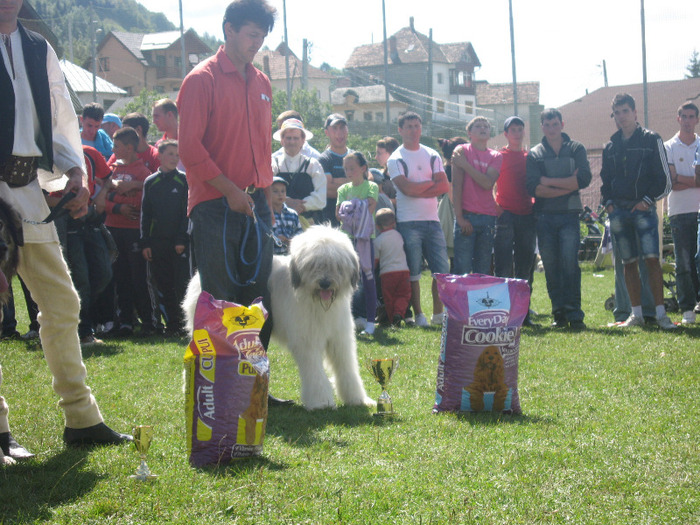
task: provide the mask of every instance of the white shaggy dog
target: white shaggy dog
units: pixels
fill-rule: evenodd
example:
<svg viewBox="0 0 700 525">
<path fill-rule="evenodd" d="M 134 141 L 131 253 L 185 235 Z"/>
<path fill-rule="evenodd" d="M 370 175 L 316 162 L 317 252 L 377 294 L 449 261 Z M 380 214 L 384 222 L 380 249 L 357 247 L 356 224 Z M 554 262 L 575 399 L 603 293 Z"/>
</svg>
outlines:
<svg viewBox="0 0 700 525">
<path fill-rule="evenodd" d="M 334 377 L 338 395 L 344 404 L 372 406 L 376 403 L 367 396 L 359 372 L 351 304 L 352 293 L 360 278 L 358 257 L 347 235 L 329 226 L 313 226 L 292 240 L 289 256 L 275 256 L 268 285 L 271 295 L 273 323 L 272 337 L 288 348 L 296 361 L 301 379 L 301 396 L 304 407 L 310 410 L 336 406 L 333 387 L 324 369 L 324 362 L 328 365 Z M 196 304 L 201 288 L 199 277 L 195 276 L 190 283 L 183 305 L 188 327 L 191 333 Z"/>
</svg>

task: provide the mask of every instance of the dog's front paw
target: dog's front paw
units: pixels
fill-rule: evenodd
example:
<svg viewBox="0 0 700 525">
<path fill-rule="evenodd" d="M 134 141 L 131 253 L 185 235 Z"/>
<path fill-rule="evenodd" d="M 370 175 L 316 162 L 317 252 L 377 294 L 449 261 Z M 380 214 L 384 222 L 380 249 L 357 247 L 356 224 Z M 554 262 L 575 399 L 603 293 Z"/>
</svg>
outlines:
<svg viewBox="0 0 700 525">
<path fill-rule="evenodd" d="M 16 462 L 13 458 L 9 456 L 4 456 L 0 451 L 0 466 L 8 465 L 12 465 L 16 463 Z"/>
<path fill-rule="evenodd" d="M 376 401 L 367 396 L 359 398 L 346 400 L 344 404 L 347 406 L 359 406 L 376 407 Z"/>
<path fill-rule="evenodd" d="M 326 409 L 330 408 L 334 409 L 337 408 L 334 398 L 322 400 L 320 399 L 310 400 L 303 403 L 305 409 L 310 411 L 313 410 Z"/>
</svg>

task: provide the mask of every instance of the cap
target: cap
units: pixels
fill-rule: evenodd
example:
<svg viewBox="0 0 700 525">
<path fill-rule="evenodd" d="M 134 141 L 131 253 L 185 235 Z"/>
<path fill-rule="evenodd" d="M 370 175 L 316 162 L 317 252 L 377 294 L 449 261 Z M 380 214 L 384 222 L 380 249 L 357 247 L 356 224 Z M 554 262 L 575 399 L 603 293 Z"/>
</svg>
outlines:
<svg viewBox="0 0 700 525">
<path fill-rule="evenodd" d="M 347 121 L 346 117 L 338 113 L 335 113 L 328 116 L 325 122 L 324 129 L 326 129 L 329 127 L 341 122 L 347 126 Z"/>
<path fill-rule="evenodd" d="M 288 188 L 289 184 L 284 178 L 278 176 L 274 176 L 276 177 L 273 177 L 272 183 L 276 183 L 277 182 L 282 183 L 286 186 L 287 186 Z"/>
<path fill-rule="evenodd" d="M 373 177 L 374 182 L 383 182 L 385 179 L 384 173 L 380 170 L 376 168 L 370 168 L 369 170 Z"/>
<path fill-rule="evenodd" d="M 273 134 L 273 139 L 281 142 L 283 132 L 288 129 L 297 129 L 303 132 L 306 140 L 309 140 L 313 138 L 313 133 L 305 129 L 302 122 L 297 119 L 290 118 L 286 120 L 282 123 L 281 128 Z"/>
<path fill-rule="evenodd" d="M 108 113 L 104 114 L 102 122 L 104 123 L 109 122 L 117 124 L 121 129 L 122 125 L 123 127 L 121 119 L 115 114 L 113 113 Z"/>
<path fill-rule="evenodd" d="M 524 122 L 520 117 L 516 116 L 512 116 L 508 118 L 507 118 L 504 123 L 504 132 L 507 132 L 509 127 L 513 124 L 519 124 L 523 126 L 525 126 Z"/>
</svg>

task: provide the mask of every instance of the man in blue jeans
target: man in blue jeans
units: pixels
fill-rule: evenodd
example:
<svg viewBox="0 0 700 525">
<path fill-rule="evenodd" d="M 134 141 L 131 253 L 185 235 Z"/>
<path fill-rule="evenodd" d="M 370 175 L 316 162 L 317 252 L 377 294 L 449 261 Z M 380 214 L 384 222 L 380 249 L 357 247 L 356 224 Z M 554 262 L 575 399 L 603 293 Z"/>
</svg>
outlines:
<svg viewBox="0 0 700 525">
<path fill-rule="evenodd" d="M 449 191 L 449 184 L 440 157 L 436 151 L 421 144 L 422 122 L 419 114 L 408 112 L 399 117 L 398 124 L 403 143 L 389 158 L 387 168 L 392 181 L 397 189 L 397 228 L 403 237 L 409 270 L 412 294 L 411 302 L 415 315 L 415 325 L 420 326 L 428 326 L 427 320 L 421 309 L 420 294 L 420 282 L 423 260 L 425 258 L 432 273 L 449 273 L 449 265 L 445 238 L 440 225 L 437 212 L 437 197 Z M 433 309 L 432 323 L 441 324 L 443 320 L 443 306 L 439 298 L 434 278 L 432 287 Z"/>
<path fill-rule="evenodd" d="M 673 238 L 676 266 L 676 280 L 679 306 L 682 313 L 682 324 L 693 324 L 696 320 L 696 314 L 693 310 L 697 303 L 700 286 L 695 259 L 698 248 L 698 211 L 700 207 L 700 188 L 695 182 L 693 165 L 696 153 L 700 147 L 700 139 L 695 132 L 698 121 L 698 107 L 690 101 L 679 106 L 677 119 L 680 126 L 679 132 L 665 143 L 666 152 L 673 186 L 668 198 L 668 211 Z"/>
<path fill-rule="evenodd" d="M 648 271 L 649 283 L 656 307 L 657 324 L 664 330 L 676 329 L 676 325 L 667 317 L 663 300 L 663 284 L 659 256 L 658 218 L 656 213 L 655 202 L 667 195 L 671 188 L 671 180 L 663 143 L 659 135 L 638 125 L 634 99 L 628 94 L 619 93 L 612 101 L 613 117 L 618 129 L 604 149 L 601 173 L 602 184 L 601 193 L 610 221 L 611 231 L 617 251 L 614 256 L 620 258 L 624 266 L 625 281 L 632 307 L 632 313 L 625 322 L 617 325 L 624 328 L 644 325 L 641 300 L 641 284 L 637 261 L 640 255 L 645 259 Z"/>
<path fill-rule="evenodd" d="M 579 214 L 583 210 L 579 190 L 590 185 L 591 173 L 586 150 L 582 144 L 572 140 L 563 131 L 564 124 L 561 113 L 556 109 L 550 108 L 541 113 L 541 125 L 544 136 L 541 142 L 529 151 L 526 161 L 526 185 L 528 193 L 535 198 L 534 209 L 537 219 L 537 236 L 540 253 L 544 267 L 547 290 L 552 304 L 553 328 L 569 327 L 575 330 L 585 330 L 584 313 L 581 308 L 581 275 L 578 259 L 580 240 Z"/>
</svg>

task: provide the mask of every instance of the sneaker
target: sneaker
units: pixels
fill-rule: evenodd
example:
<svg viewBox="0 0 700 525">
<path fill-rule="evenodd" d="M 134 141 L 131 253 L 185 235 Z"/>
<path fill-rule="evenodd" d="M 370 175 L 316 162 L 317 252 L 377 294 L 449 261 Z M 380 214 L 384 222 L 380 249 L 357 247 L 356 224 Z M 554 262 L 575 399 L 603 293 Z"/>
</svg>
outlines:
<svg viewBox="0 0 700 525">
<path fill-rule="evenodd" d="M 421 327 L 425 327 L 429 326 L 428 322 L 424 314 L 422 313 L 421 313 L 415 316 L 415 325 Z"/>
<path fill-rule="evenodd" d="M 36 330 L 30 329 L 30 330 L 26 332 L 27 333 L 21 335 L 21 339 L 26 341 L 29 340 L 39 339 L 39 334 L 38 330 Z"/>
<path fill-rule="evenodd" d="M 640 326 L 644 326 L 645 322 L 643 317 L 632 315 L 630 315 L 627 320 L 621 323 L 616 325 L 617 326 L 625 328 L 628 327 Z"/>
<path fill-rule="evenodd" d="M 677 329 L 677 325 L 672 322 L 668 315 L 663 315 L 662 317 L 658 317 L 657 320 L 658 327 L 664 330 L 672 330 Z"/>
<path fill-rule="evenodd" d="M 415 325 L 415 321 L 413 317 L 405 317 L 404 320 L 405 324 L 409 326 L 413 326 Z"/>
<path fill-rule="evenodd" d="M 17 330 L 13 330 L 13 331 L 4 332 L 0 335 L 0 339 L 4 340 L 9 339 L 24 339 L 24 338 Z M 37 336 L 38 338 L 38 334 L 37 332 Z"/>
<path fill-rule="evenodd" d="M 681 323 L 684 325 L 690 324 L 694 324 L 696 321 L 696 313 L 693 311 L 687 311 L 683 313 Z"/>
<path fill-rule="evenodd" d="M 81 347 L 87 347 L 97 345 L 101 345 L 105 342 L 95 337 L 95 336 L 91 334 L 86 336 L 85 336 L 80 339 L 80 343 Z"/>
<path fill-rule="evenodd" d="M 355 327 L 358 330 L 364 330 L 365 327 L 367 322 L 367 319 L 363 317 L 359 317 L 354 319 Z"/>
<path fill-rule="evenodd" d="M 115 332 L 115 336 L 118 337 L 129 337 L 133 336 L 133 328 L 131 325 L 127 324 L 123 324 L 116 330 L 109 333 Z"/>
<path fill-rule="evenodd" d="M 441 313 L 432 315 L 431 322 L 434 325 L 441 325 L 443 324 L 444 316 L 444 312 Z"/>
</svg>

